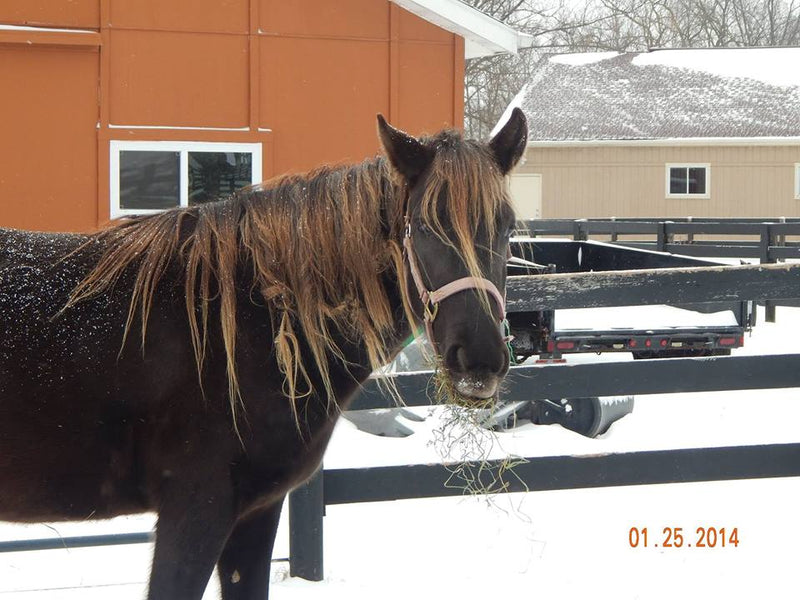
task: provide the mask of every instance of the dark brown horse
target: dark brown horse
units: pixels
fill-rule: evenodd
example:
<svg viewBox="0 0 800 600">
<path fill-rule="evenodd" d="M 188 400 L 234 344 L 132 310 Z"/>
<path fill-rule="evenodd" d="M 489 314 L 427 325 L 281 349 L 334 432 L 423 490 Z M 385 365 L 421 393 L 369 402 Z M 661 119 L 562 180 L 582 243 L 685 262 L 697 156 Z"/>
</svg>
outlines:
<svg viewBox="0 0 800 600">
<path fill-rule="evenodd" d="M 337 417 L 373 370 L 390 360 L 427 313 L 443 370 L 466 400 L 493 395 L 509 364 L 500 328 L 507 242 L 514 220 L 503 178 L 520 158 L 527 137 L 524 116 L 516 110 L 506 126 L 487 145 L 465 140 L 451 130 L 418 141 L 379 120 L 379 135 L 388 158 L 276 179 L 222 201 L 132 219 L 92 235 L 50 234 L 0 230 L 0 519 L 27 522 L 107 517 L 156 510 L 158 517 L 149 599 L 200 599 L 216 563 L 225 600 L 267 598 L 271 553 L 281 505 L 287 492 L 310 475 L 319 464 Z M 446 295 L 426 294 L 455 282 Z M 408 263 L 417 265 L 419 291 Z"/>
</svg>

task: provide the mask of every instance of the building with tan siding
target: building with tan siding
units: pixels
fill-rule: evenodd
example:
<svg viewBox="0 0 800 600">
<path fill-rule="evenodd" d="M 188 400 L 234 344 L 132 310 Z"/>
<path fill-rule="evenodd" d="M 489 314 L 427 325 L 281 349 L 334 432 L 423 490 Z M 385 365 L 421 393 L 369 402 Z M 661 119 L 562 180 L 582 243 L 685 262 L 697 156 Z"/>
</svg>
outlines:
<svg viewBox="0 0 800 600">
<path fill-rule="evenodd" d="M 530 135 L 524 163 L 515 172 L 511 185 L 522 218 L 667 217 L 759 217 L 800 216 L 800 68 L 800 48 L 665 50 L 644 53 L 604 53 L 556 56 L 543 59 L 512 106 L 521 106 L 529 119 Z"/>
</svg>

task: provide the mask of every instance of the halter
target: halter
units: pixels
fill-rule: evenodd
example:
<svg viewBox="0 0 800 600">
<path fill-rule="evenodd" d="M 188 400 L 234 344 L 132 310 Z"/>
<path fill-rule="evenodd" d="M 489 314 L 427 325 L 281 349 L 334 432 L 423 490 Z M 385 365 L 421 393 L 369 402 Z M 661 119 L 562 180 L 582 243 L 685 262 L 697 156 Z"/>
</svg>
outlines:
<svg viewBox="0 0 800 600">
<path fill-rule="evenodd" d="M 470 277 L 463 277 L 450 282 L 435 290 L 428 290 L 423 281 L 415 251 L 412 243 L 410 219 L 406 215 L 405 224 L 405 231 L 403 243 L 404 253 L 408 262 L 412 277 L 423 305 L 425 331 L 429 341 L 436 352 L 436 344 L 433 337 L 433 323 L 438 313 L 439 303 L 450 296 L 469 289 L 479 289 L 483 290 L 496 301 L 499 312 L 498 324 L 503 324 L 505 320 L 505 299 L 493 282 L 484 278 Z M 507 343 L 511 339 L 507 337 L 503 340 Z"/>
</svg>

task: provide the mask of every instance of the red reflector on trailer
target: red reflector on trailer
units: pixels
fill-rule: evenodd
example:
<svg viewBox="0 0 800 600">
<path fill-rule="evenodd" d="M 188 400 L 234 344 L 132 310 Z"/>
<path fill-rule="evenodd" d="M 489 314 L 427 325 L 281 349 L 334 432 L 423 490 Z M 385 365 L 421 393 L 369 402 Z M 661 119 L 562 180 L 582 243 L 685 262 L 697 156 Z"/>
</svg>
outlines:
<svg viewBox="0 0 800 600">
<path fill-rule="evenodd" d="M 573 349 L 575 346 L 574 342 L 568 341 L 560 341 L 556 343 L 556 348 L 560 350 L 571 349 Z"/>
<path fill-rule="evenodd" d="M 651 348 L 652 343 L 650 339 L 647 339 L 645 342 L 645 346 L 649 348 L 650 346 Z"/>
<path fill-rule="evenodd" d="M 723 346 L 732 346 L 736 344 L 736 338 L 731 337 L 727 337 L 725 338 L 720 338 L 719 340 L 719 344 Z"/>
<path fill-rule="evenodd" d="M 668 341 L 666 339 L 662 339 L 660 342 L 660 344 L 662 347 L 666 347 L 668 345 Z"/>
<path fill-rule="evenodd" d="M 635 339 L 631 339 L 629 342 L 629 347 L 633 347 L 632 348 L 637 346 L 637 342 Z"/>
</svg>

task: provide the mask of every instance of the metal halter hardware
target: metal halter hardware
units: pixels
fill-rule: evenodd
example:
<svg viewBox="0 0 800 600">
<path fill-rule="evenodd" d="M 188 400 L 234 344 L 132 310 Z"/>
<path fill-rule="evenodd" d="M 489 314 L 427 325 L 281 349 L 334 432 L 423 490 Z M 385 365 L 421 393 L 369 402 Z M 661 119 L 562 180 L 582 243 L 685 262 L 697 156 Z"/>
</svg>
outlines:
<svg viewBox="0 0 800 600">
<path fill-rule="evenodd" d="M 432 324 L 438 313 L 439 303 L 446 298 L 460 292 L 471 289 L 482 289 L 496 301 L 499 311 L 499 324 L 505 320 L 505 299 L 493 282 L 485 278 L 469 277 L 463 277 L 450 282 L 435 290 L 428 290 L 424 284 L 411 238 L 411 225 L 407 216 L 403 245 L 409 268 L 423 306 L 425 330 L 429 341 L 435 349 L 436 345 L 433 336 Z"/>
</svg>

